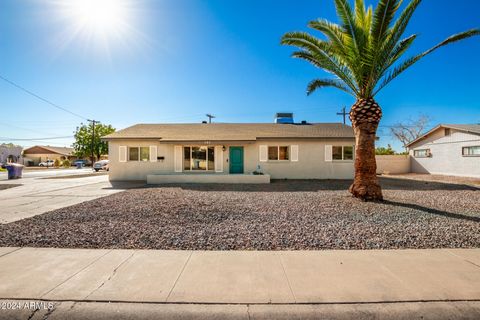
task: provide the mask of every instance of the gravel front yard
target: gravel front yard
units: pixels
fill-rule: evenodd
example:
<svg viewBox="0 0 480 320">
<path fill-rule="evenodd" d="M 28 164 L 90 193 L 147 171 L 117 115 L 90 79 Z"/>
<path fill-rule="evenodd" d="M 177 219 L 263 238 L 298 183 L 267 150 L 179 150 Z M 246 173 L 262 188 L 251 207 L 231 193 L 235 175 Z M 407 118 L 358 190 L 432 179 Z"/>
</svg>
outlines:
<svg viewBox="0 0 480 320">
<path fill-rule="evenodd" d="M 328 249 L 427 248 L 456 247 L 480 247 L 480 189 L 459 185 L 381 178 L 386 201 L 382 203 L 365 203 L 351 197 L 346 190 L 350 181 L 275 181 L 269 185 L 189 185 L 134 189 L 16 222 L 0 226 L 0 246 L 80 247 L 85 248 L 122 248 L 240 250 Z"/>
</svg>

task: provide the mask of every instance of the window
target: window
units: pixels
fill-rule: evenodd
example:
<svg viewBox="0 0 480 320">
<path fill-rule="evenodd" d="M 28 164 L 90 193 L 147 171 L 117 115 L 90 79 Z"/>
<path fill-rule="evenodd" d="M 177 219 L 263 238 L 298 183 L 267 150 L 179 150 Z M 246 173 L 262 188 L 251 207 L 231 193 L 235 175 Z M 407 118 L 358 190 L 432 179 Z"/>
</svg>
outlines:
<svg viewBox="0 0 480 320">
<path fill-rule="evenodd" d="M 149 156 L 150 150 L 149 152 L 149 147 L 140 147 L 140 161 L 149 161 Z"/>
<path fill-rule="evenodd" d="M 445 128 L 444 131 L 444 135 L 446 136 L 450 136 L 451 132 L 450 128 Z"/>
<path fill-rule="evenodd" d="M 139 148 L 137 147 L 129 148 L 129 161 L 138 161 L 139 159 Z"/>
<path fill-rule="evenodd" d="M 343 151 L 344 159 L 342 160 L 353 160 L 353 146 L 345 146 L 343 147 Z"/>
<path fill-rule="evenodd" d="M 335 160 L 343 160 L 343 147 L 341 146 L 333 146 L 332 149 L 332 159 Z"/>
<path fill-rule="evenodd" d="M 480 156 L 480 146 L 470 146 L 468 147 L 463 147 L 462 150 L 462 155 L 465 156 Z"/>
<path fill-rule="evenodd" d="M 129 161 L 149 161 L 149 157 L 150 153 L 149 147 L 130 147 L 129 150 Z"/>
<path fill-rule="evenodd" d="M 215 159 L 214 154 L 214 147 L 200 146 L 184 146 L 184 170 L 191 171 L 201 171 L 214 170 L 214 163 Z"/>
<path fill-rule="evenodd" d="M 353 160 L 353 153 L 354 147 L 352 146 L 333 146 L 332 149 L 332 159 L 335 160 Z"/>
<path fill-rule="evenodd" d="M 287 146 L 269 146 L 268 149 L 268 160 L 280 160 L 284 161 L 289 160 L 289 147 Z"/>
<path fill-rule="evenodd" d="M 430 149 L 420 149 L 418 150 L 414 150 L 414 157 L 422 158 L 423 157 L 429 157 L 431 156 L 430 151 Z"/>
</svg>

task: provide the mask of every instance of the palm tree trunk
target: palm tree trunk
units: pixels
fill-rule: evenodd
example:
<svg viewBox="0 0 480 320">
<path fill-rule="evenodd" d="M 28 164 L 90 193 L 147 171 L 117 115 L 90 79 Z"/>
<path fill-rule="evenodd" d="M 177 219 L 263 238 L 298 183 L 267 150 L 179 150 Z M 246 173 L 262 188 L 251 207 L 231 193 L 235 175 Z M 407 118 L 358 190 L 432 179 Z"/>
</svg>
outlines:
<svg viewBox="0 0 480 320">
<path fill-rule="evenodd" d="M 383 200 L 382 192 L 376 174 L 375 143 L 377 128 L 382 115 L 381 109 L 373 99 L 359 99 L 352 107 L 350 113 L 350 119 L 352 123 L 356 139 L 355 156 L 355 174 L 354 181 L 349 190 L 354 196 L 365 201 L 370 201 Z"/>
</svg>

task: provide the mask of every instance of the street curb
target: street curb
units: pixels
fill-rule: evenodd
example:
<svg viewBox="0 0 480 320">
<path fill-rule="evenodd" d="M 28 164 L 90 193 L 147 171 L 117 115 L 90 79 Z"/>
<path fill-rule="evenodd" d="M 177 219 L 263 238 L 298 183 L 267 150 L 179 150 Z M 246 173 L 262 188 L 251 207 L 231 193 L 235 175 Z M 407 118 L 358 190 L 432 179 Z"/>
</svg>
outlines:
<svg viewBox="0 0 480 320">
<path fill-rule="evenodd" d="M 96 319 L 100 320 L 119 319 L 242 319 L 248 320 L 255 319 L 334 319 L 355 319 L 359 320 L 374 319 L 421 319 L 425 320 L 462 319 L 480 319 L 480 301 L 455 301 L 421 302 L 373 303 L 309 304 L 282 304 L 278 305 L 266 304 L 189 304 L 161 303 L 89 302 L 61 301 L 63 302 L 53 302 L 53 308 L 47 309 L 44 304 L 39 304 L 40 309 L 0 310 L 0 319 L 47 319 L 51 320 L 70 319 Z M 1 300 L 2 305 L 9 302 L 30 302 L 25 300 Z M 38 303 L 43 301 L 33 301 Z"/>
</svg>

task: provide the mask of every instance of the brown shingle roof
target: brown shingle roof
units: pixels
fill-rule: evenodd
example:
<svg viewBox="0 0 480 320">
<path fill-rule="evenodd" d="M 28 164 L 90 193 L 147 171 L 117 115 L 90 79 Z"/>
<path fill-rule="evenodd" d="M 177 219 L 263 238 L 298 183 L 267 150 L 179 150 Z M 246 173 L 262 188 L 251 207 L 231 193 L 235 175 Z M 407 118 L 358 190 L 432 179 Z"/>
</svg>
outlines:
<svg viewBox="0 0 480 320">
<path fill-rule="evenodd" d="M 106 140 L 119 139 L 159 139 L 162 141 L 199 141 L 203 140 L 218 141 L 251 141 L 270 138 L 276 139 L 281 138 L 354 138 L 353 129 L 349 126 L 338 123 L 298 124 L 245 123 L 219 123 L 207 124 L 197 123 L 195 124 L 138 124 L 113 133 L 102 138 Z"/>
<path fill-rule="evenodd" d="M 69 156 L 73 154 L 74 149 L 69 147 L 61 147 L 45 146 L 38 145 L 31 147 L 24 150 L 24 154 L 32 154 L 49 153 L 53 153 L 62 155 Z"/>
</svg>

